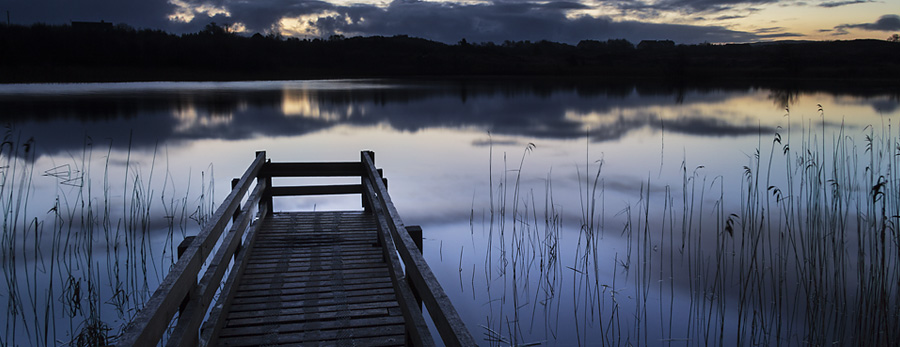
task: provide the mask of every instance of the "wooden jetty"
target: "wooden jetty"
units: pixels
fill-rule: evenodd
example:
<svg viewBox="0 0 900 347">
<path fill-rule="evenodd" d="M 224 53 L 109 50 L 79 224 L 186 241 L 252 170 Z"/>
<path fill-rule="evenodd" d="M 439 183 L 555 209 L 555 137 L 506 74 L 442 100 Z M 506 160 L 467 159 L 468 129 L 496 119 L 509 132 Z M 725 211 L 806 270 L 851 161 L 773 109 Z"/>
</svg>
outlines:
<svg viewBox="0 0 900 347">
<path fill-rule="evenodd" d="M 421 255 L 421 228 L 403 225 L 387 191 L 387 181 L 374 165 L 374 152 L 363 151 L 358 162 L 320 163 L 276 163 L 266 160 L 266 152 L 259 152 L 242 177 L 232 181 L 233 189 L 196 237 L 185 240 L 179 248 L 179 259 L 153 295 L 116 341 L 118 346 L 153 346 L 163 343 L 170 346 L 330 345 L 339 346 L 431 346 L 436 345 L 420 308 L 424 304 L 443 344 L 447 346 L 475 346 L 474 340 Z M 364 211 L 313 212 L 272 212 L 272 196 L 329 195 L 335 194 L 360 194 Z M 360 177 L 360 184 L 274 187 L 272 177 Z"/>
</svg>

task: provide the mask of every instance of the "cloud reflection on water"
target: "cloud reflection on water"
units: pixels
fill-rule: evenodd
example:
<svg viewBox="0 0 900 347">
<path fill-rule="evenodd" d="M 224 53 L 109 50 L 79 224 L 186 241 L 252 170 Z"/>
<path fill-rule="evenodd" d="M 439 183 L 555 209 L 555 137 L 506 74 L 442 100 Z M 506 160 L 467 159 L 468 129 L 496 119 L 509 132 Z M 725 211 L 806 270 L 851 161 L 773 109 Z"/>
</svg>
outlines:
<svg viewBox="0 0 900 347">
<path fill-rule="evenodd" d="M 341 124 L 363 126 L 382 124 L 401 131 L 415 132 L 432 128 L 476 128 L 503 135 L 558 139 L 578 139 L 590 129 L 594 141 L 614 140 L 635 129 L 650 128 L 696 136 L 737 136 L 771 132 L 775 126 L 759 120 L 759 105 L 740 106 L 748 87 L 701 88 L 655 83 L 598 83 L 531 81 L 526 83 L 457 81 L 441 83 L 418 81 L 376 81 L 347 88 L 319 82 L 236 82 L 219 89 L 196 83 L 149 83 L 143 92 L 139 84 L 123 84 L 119 90 L 108 85 L 98 92 L 63 89 L 57 94 L 11 94 L 8 87 L 0 95 L 1 118 L 21 129 L 33 128 L 43 149 L 51 154 L 66 151 L 85 133 L 120 134 L 113 137 L 113 147 L 122 148 L 128 143 L 121 135 L 133 133 L 132 147 L 149 148 L 159 143 L 174 143 L 203 139 L 237 140 L 258 137 L 294 136 L 318 131 Z M 880 113 L 896 112 L 899 102 L 897 96 L 877 94 L 864 97 L 849 97 L 857 104 L 867 104 Z M 771 113 L 791 103 L 802 92 L 789 90 L 770 90 L 768 98 L 776 102 Z"/>
</svg>

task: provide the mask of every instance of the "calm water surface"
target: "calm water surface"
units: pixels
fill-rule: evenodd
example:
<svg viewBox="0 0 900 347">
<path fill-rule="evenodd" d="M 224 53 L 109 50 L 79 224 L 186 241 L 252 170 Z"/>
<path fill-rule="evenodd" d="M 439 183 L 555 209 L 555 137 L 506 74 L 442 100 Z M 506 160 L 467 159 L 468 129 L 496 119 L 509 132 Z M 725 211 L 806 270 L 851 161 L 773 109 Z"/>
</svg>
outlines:
<svg viewBox="0 0 900 347">
<path fill-rule="evenodd" d="M 1 344 L 50 345 L 72 342 L 90 321 L 103 321 L 114 336 L 155 287 L 172 262 L 174 245 L 198 230 L 199 222 L 229 193 L 231 177 L 238 177 L 261 149 L 274 161 L 355 161 L 361 150 L 373 150 L 390 183 L 391 195 L 406 225 L 421 225 L 426 233 L 424 254 L 476 339 L 486 345 L 541 343 L 553 345 L 690 345 L 780 342 L 799 344 L 814 332 L 820 313 L 794 301 L 810 293 L 809 260 L 798 260 L 786 245 L 801 245 L 796 239 L 753 237 L 759 247 L 744 246 L 741 231 L 756 225 L 781 233 L 797 224 L 770 225 L 795 198 L 830 206 L 842 199 L 837 190 L 810 198 L 816 186 L 802 162 L 805 153 L 820 159 L 823 181 L 847 179 L 846 191 L 864 194 L 846 198 L 846 225 L 827 218 L 832 225 L 853 226 L 857 209 L 864 210 L 873 166 L 888 182 L 900 107 L 899 94 L 867 89 L 856 93 L 739 87 L 701 89 L 646 82 L 594 83 L 558 81 L 448 81 L 339 80 L 323 81 L 0 85 L 0 115 L 7 127 L 3 150 L 4 272 L 7 285 L 0 292 L 8 307 Z M 296 198 L 276 200 L 276 210 L 360 209 L 358 196 L 338 198 Z M 856 258 L 861 236 L 853 237 L 815 267 L 848 274 L 863 261 Z M 853 304 L 862 289 L 844 287 L 855 280 L 822 279 L 815 287 Z M 897 269 L 896 250 L 885 251 L 888 268 Z M 831 327 L 854 325 L 844 319 Z M 762 194 L 748 193 L 753 183 Z M 804 206 L 802 215 L 816 215 Z M 884 158 L 870 161 L 872 152 Z"/>
</svg>

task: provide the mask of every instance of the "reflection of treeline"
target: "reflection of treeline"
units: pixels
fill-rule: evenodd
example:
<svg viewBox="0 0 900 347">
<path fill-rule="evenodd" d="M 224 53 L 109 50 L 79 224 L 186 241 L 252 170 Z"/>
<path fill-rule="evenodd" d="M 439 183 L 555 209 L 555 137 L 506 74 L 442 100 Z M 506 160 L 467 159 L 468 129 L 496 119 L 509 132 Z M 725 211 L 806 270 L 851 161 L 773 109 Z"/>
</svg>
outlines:
<svg viewBox="0 0 900 347">
<path fill-rule="evenodd" d="M 900 64 L 895 60 L 900 54 L 900 44 L 875 40 L 757 44 L 702 45 L 676 45 L 670 41 L 645 41 L 636 45 L 623 39 L 602 41 L 586 40 L 574 45 L 544 41 L 537 42 L 469 43 L 464 39 L 453 45 L 405 36 L 344 38 L 340 36 L 323 39 L 304 40 L 256 34 L 250 37 L 232 34 L 213 23 L 199 33 L 176 35 L 157 30 L 136 30 L 126 25 L 108 26 L 54 26 L 38 24 L 32 26 L 0 25 L 0 81 L 183 80 L 288 79 L 300 78 L 441 75 L 582 75 L 628 77 L 669 77 L 690 79 L 763 77 L 786 78 L 855 78 L 895 80 L 900 76 Z"/>
</svg>

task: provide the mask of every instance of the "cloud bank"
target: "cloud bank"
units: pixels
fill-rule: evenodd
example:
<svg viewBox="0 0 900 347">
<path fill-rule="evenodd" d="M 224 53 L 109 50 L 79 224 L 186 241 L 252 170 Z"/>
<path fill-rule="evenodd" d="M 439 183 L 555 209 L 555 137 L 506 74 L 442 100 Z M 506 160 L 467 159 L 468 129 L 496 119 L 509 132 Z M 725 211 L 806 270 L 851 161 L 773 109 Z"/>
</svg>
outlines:
<svg viewBox="0 0 900 347">
<path fill-rule="evenodd" d="M 0 10 L 8 11 L 12 23 L 28 25 L 35 23 L 60 24 L 76 21 L 103 21 L 115 23 L 125 23 L 136 27 L 155 28 L 163 29 L 171 24 L 167 16 L 175 11 L 176 7 L 167 0 L 21 0 L 9 0 L 0 5 Z"/>
<path fill-rule="evenodd" d="M 318 0 L 15 0 L 8 6 L 13 22 L 27 24 L 38 22 L 60 24 L 72 21 L 100 21 L 128 24 L 138 28 L 162 29 L 174 33 L 197 32 L 211 22 L 230 24 L 247 33 L 278 34 L 301 37 L 325 37 L 335 34 L 348 36 L 407 35 L 453 44 L 464 38 L 470 42 L 502 42 L 506 40 L 545 40 L 572 43 L 587 39 L 600 40 L 624 38 L 630 41 L 669 39 L 681 43 L 722 42 L 749 42 L 782 37 L 803 37 L 800 33 L 743 31 L 719 25 L 707 25 L 660 23 L 661 13 L 693 14 L 692 18 L 714 18 L 718 20 L 740 19 L 755 11 L 754 6 L 777 3 L 782 0 L 628 0 L 589 2 L 563 0 L 544 2 L 525 0 L 497 0 L 458 2 L 398 0 L 388 3 L 379 3 L 375 0 L 352 0 L 361 2 L 333 2 Z M 846 24 L 834 28 L 840 33 L 850 29 L 875 30 L 898 30 L 900 19 L 895 15 L 886 15 L 874 23 Z M 863 2 L 866 0 L 840 0 L 808 6 L 836 7 Z M 621 14 L 630 14 L 630 18 L 646 18 L 655 21 L 622 20 Z M 605 16 L 596 14 L 599 8 L 607 9 Z"/>
<path fill-rule="evenodd" d="M 872 31 L 895 31 L 900 30 L 900 16 L 892 14 L 888 14 L 880 17 L 876 22 L 872 23 L 850 24 L 844 24 L 836 27 L 837 30 L 843 29 L 854 28 Z"/>
<path fill-rule="evenodd" d="M 882 15 L 877 21 L 870 23 L 844 24 L 836 26 L 832 29 L 822 29 L 821 32 L 829 32 L 835 36 L 840 36 L 849 34 L 848 29 L 859 29 L 869 31 L 880 31 L 885 32 L 896 31 L 900 31 L 900 16 L 893 14 Z"/>
</svg>

